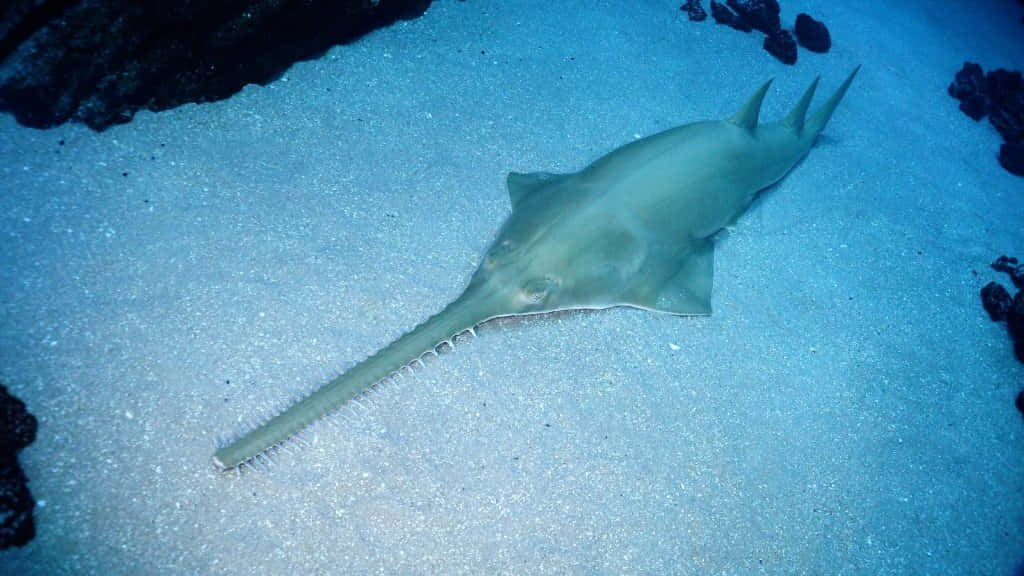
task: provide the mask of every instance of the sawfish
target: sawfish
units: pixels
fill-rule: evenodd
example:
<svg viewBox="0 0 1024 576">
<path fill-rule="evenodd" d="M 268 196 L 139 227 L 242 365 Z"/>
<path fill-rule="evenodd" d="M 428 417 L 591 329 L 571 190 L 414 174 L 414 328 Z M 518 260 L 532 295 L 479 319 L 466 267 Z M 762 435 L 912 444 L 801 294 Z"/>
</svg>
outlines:
<svg viewBox="0 0 1024 576">
<path fill-rule="evenodd" d="M 786 118 L 777 122 L 759 124 L 759 111 L 772 80 L 761 86 L 737 113 L 725 120 L 696 122 L 678 126 L 619 147 L 575 173 L 509 173 L 507 184 L 512 210 L 461 295 L 432 317 L 259 426 L 216 450 L 213 458 L 216 468 L 227 469 L 255 463 L 315 422 L 407 370 L 466 332 L 493 318 L 580 309 L 597 309 L 626 306 L 678 315 L 710 315 L 715 234 L 743 215 L 759 192 L 779 181 L 808 153 L 851 84 L 859 65 L 819 109 L 807 116 L 819 79 L 815 78 Z"/>
</svg>

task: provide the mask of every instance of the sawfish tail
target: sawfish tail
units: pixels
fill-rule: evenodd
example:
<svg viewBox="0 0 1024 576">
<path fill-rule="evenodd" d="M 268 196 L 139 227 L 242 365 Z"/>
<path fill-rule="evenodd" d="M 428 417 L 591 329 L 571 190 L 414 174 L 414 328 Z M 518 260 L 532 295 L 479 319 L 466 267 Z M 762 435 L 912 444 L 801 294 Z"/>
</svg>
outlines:
<svg viewBox="0 0 1024 576">
<path fill-rule="evenodd" d="M 474 327 L 487 318 L 481 316 L 479 304 L 465 293 L 440 312 L 285 410 L 251 431 L 217 450 L 213 457 L 215 466 L 224 471 L 252 461 L 269 450 L 278 446 L 305 428 L 362 394 L 381 381 L 409 367 L 428 353 L 435 352 L 438 346 L 451 342 L 456 335 Z"/>
<path fill-rule="evenodd" d="M 860 68 L 858 64 L 849 75 L 828 100 L 806 120 L 806 129 L 810 130 L 810 134 L 817 136 L 825 127 L 839 103 L 842 99 Z M 813 95 L 813 89 L 818 84 L 816 79 L 808 91 Z M 804 103 L 802 97 L 801 102 L 806 110 L 806 103 Z M 796 113 L 796 109 L 791 116 Z"/>
</svg>

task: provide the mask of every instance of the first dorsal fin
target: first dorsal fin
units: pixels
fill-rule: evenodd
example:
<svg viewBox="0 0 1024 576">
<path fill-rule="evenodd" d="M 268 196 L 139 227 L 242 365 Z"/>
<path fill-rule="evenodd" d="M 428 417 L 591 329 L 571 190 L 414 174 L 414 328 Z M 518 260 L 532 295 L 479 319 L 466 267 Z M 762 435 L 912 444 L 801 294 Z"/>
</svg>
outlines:
<svg viewBox="0 0 1024 576">
<path fill-rule="evenodd" d="M 762 103 L 766 93 L 772 82 L 770 79 L 762 85 L 751 97 L 743 107 L 733 116 L 728 120 L 733 124 L 752 132 L 756 129 L 758 122 L 759 114 Z"/>
<path fill-rule="evenodd" d="M 523 199 L 533 192 L 547 184 L 561 177 L 563 175 L 547 172 L 522 173 L 514 172 L 509 172 L 507 179 L 507 186 L 511 203 L 514 210 L 521 203 Z"/>
</svg>

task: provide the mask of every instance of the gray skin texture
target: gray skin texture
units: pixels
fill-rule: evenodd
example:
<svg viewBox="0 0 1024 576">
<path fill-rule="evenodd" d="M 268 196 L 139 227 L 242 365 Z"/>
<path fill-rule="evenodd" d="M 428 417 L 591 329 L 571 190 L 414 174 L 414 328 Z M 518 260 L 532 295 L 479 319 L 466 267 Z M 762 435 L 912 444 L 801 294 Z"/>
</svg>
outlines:
<svg viewBox="0 0 1024 576">
<path fill-rule="evenodd" d="M 770 83 L 765 83 L 731 119 L 686 124 L 622 146 L 574 174 L 510 173 L 507 182 L 513 210 L 463 293 L 439 313 L 265 423 L 216 451 L 213 464 L 221 470 L 253 463 L 309 425 L 421 360 L 460 334 L 492 318 L 567 310 L 629 306 L 680 315 L 709 315 L 713 275 L 714 233 L 740 218 L 760 191 L 777 182 L 810 150 L 858 71 L 857 67 L 819 110 L 806 117 L 818 80 L 812 83 L 786 119 L 758 125 L 759 110 Z"/>
</svg>

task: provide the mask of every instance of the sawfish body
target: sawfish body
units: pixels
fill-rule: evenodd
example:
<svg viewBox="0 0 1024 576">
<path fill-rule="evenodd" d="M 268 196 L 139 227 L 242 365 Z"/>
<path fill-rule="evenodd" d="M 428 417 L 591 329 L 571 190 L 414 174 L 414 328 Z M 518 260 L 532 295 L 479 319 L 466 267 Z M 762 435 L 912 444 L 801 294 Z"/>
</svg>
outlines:
<svg viewBox="0 0 1024 576">
<path fill-rule="evenodd" d="M 508 182 L 512 211 L 463 293 L 436 315 L 252 431 L 216 451 L 213 462 L 222 470 L 252 461 L 372 387 L 407 368 L 459 334 L 491 318 L 566 310 L 630 306 L 681 315 L 709 315 L 713 272 L 713 234 L 737 219 L 748 207 L 758 192 L 778 181 L 809 151 L 853 80 L 856 68 L 825 104 L 809 117 L 805 117 L 818 81 L 814 81 L 784 121 L 758 125 L 760 107 L 770 83 L 763 85 L 736 115 L 726 120 L 698 122 L 676 127 L 618 148 L 575 174 L 509 173 Z"/>
</svg>

